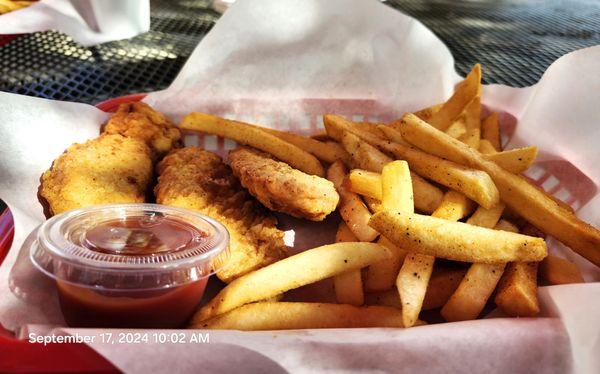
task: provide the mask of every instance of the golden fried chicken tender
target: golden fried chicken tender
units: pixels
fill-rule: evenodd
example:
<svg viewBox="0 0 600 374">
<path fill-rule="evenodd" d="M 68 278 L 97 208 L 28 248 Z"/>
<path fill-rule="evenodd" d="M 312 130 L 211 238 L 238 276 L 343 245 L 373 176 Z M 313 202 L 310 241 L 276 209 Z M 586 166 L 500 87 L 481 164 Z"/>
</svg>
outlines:
<svg viewBox="0 0 600 374">
<path fill-rule="evenodd" d="M 105 125 L 103 131 L 108 134 L 120 134 L 127 137 L 139 139 L 146 143 L 151 149 L 156 158 L 160 158 L 169 152 L 173 148 L 181 147 L 181 131 L 161 113 L 155 110 L 145 103 L 139 102 L 131 103 L 121 104 L 116 112 Z"/>
<path fill-rule="evenodd" d="M 104 135 L 87 142 L 70 146 L 63 154 L 54 161 L 50 169 L 42 175 L 39 196 L 47 217 L 69 210 L 94 205 L 113 203 L 129 203 L 144 202 L 151 182 L 153 170 L 151 152 L 147 145 L 138 139 L 128 138 L 121 135 Z"/>
<path fill-rule="evenodd" d="M 250 148 L 240 148 L 229 152 L 229 161 L 234 174 L 239 178 L 243 186 L 247 188 L 251 194 L 267 207 L 272 210 L 286 213 L 296 217 L 317 221 L 321 221 L 336 208 L 339 201 L 339 196 L 332 182 L 326 179 L 316 176 L 307 174 L 291 167 L 287 164 L 274 159 L 265 153 Z"/>
<path fill-rule="evenodd" d="M 217 276 L 227 283 L 247 273 L 282 259 L 286 256 L 286 249 L 283 239 L 284 233 L 276 228 L 276 219 L 271 215 L 243 189 L 238 180 L 218 155 L 196 147 L 188 147 L 174 150 L 158 164 L 158 183 L 155 189 L 156 201 L 161 204 L 170 205 L 194 210 L 211 217 L 225 225 L 230 233 L 230 258 L 222 270 L 218 271 Z"/>
</svg>

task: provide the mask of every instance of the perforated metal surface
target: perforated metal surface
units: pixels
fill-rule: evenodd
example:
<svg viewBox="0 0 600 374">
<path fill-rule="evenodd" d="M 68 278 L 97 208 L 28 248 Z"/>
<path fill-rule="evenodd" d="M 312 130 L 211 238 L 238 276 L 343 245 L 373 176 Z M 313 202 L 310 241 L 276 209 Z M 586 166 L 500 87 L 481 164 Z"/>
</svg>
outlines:
<svg viewBox="0 0 600 374">
<path fill-rule="evenodd" d="M 42 32 L 21 36 L 0 47 L 0 90 L 53 99 L 94 103 L 126 94 L 151 91 L 164 88 L 173 80 L 199 41 L 213 26 L 220 15 L 211 9 L 209 1 L 152 1 L 151 31 L 128 40 L 106 43 L 96 47 L 86 48 L 75 43 L 69 36 L 56 32 Z"/>
<path fill-rule="evenodd" d="M 518 87 L 536 83 L 549 65 L 564 54 L 582 48 L 600 44 L 600 1 L 596 0 L 488 0 L 466 1 L 439 0 L 435 1 L 397 0 L 389 0 L 385 3 L 418 19 L 437 34 L 451 50 L 456 62 L 457 71 L 463 75 L 467 74 L 473 64 L 480 62 L 484 70 L 484 83 L 500 83 Z"/>
<path fill-rule="evenodd" d="M 79 46 L 68 36 L 55 32 L 42 32 L 21 36 L 0 47 L 0 90 L 53 99 L 94 103 L 125 94 L 152 91 L 164 88 L 172 81 L 201 38 L 210 30 L 220 15 L 210 8 L 210 0 L 156 0 L 152 3 L 152 24 L 150 32 L 125 41 L 113 42 L 90 48 Z M 484 82 L 489 83 L 502 83 L 514 86 L 523 86 L 535 83 L 547 67 L 561 55 L 583 47 L 600 44 L 600 1 L 592 0 L 548 1 L 522 0 L 500 1 L 496 0 L 463 2 L 446 0 L 429 1 L 405 0 L 387 0 L 386 4 L 417 18 L 434 31 L 449 47 L 455 57 L 458 71 L 465 75 L 474 63 L 481 62 L 484 68 Z"/>
</svg>

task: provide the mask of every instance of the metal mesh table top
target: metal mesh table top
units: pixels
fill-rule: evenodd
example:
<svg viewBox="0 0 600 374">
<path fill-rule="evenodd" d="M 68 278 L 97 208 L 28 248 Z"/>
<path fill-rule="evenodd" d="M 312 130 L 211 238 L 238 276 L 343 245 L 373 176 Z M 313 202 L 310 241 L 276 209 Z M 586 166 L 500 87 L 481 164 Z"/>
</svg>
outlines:
<svg viewBox="0 0 600 374">
<path fill-rule="evenodd" d="M 128 40 L 112 42 L 88 48 L 79 45 L 66 35 L 50 31 L 23 35 L 0 47 L 0 90 L 34 96 L 62 100 L 95 103 L 114 97 L 132 93 L 152 91 L 168 87 L 199 41 L 212 27 L 219 17 L 208 0 L 153 0 L 151 4 L 152 11 L 151 28 L 149 32 Z M 385 3 L 420 20 L 441 38 L 449 47 L 455 57 L 457 70 L 465 75 L 474 63 L 479 62 L 484 66 L 484 82 L 523 86 L 534 84 L 549 64 L 565 53 L 588 46 L 600 44 L 600 2 L 594 0 L 562 1 L 526 1 L 520 0 L 463 2 L 447 0 L 428 1 L 406 0 L 387 0 Z"/>
</svg>

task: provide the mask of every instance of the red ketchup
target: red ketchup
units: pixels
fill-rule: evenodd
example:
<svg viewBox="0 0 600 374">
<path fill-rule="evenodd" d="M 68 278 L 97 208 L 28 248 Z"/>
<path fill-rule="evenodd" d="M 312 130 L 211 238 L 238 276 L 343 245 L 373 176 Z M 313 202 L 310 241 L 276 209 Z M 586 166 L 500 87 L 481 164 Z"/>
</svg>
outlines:
<svg viewBox="0 0 600 374">
<path fill-rule="evenodd" d="M 68 212 L 52 218 L 39 228 L 37 243 L 31 248 L 31 258 L 35 266 L 56 282 L 62 313 L 68 325 L 74 327 L 111 327 L 172 328 L 183 327 L 197 307 L 203 295 L 208 277 L 222 266 L 228 256 L 227 248 L 229 237 L 225 228 L 216 221 L 196 213 L 181 209 L 152 204 L 125 204 L 89 208 Z"/>
</svg>

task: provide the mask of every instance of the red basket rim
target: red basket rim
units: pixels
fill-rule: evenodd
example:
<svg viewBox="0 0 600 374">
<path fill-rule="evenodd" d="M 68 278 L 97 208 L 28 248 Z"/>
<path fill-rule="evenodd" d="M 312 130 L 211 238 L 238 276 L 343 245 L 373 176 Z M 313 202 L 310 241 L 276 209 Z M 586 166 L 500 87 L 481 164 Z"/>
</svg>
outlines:
<svg viewBox="0 0 600 374">
<path fill-rule="evenodd" d="M 39 344 L 32 344 L 24 340 L 16 339 L 11 331 L 4 329 L 0 324 L 0 372 L 28 371 L 37 372 L 81 372 L 85 371 L 102 372 L 120 372 L 117 368 L 97 352 L 85 344 L 52 344 L 45 347 Z M 0 214 L 0 235 L 0 266 L 11 247 L 14 231 L 14 224 L 11 213 L 8 208 Z M 115 98 L 104 101 L 95 105 L 99 109 L 106 112 L 114 112 L 120 104 L 140 101 L 148 94 L 138 93 Z M 10 35 L 9 41 L 5 36 L 0 36 L 0 46 L 7 43 L 19 35 Z"/>
</svg>

